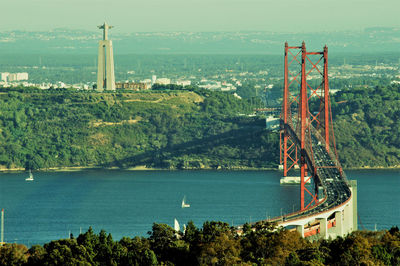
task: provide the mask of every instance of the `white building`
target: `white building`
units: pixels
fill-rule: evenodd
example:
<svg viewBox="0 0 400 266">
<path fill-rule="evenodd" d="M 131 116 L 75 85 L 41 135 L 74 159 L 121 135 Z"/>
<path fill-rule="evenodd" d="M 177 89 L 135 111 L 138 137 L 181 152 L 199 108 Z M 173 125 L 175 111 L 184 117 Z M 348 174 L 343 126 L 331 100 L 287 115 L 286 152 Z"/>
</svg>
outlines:
<svg viewBox="0 0 400 266">
<path fill-rule="evenodd" d="M 221 91 L 227 91 L 236 90 L 237 88 L 230 83 L 226 83 L 224 82 L 221 87 Z"/>
<path fill-rule="evenodd" d="M 16 73 L 11 73 L 7 76 L 9 77 L 7 78 L 9 82 L 17 81 L 17 77 Z"/>
<path fill-rule="evenodd" d="M 150 79 L 143 79 L 145 80 L 142 80 L 138 83 L 146 84 L 144 85 L 148 87 L 146 88 L 151 88 L 152 86 L 152 80 Z"/>
<path fill-rule="evenodd" d="M 17 81 L 28 80 L 28 73 L 25 72 L 21 73 L 13 73 L 3 72 L 5 73 L 1 73 L 1 80 L 7 82 Z"/>
<path fill-rule="evenodd" d="M 221 88 L 221 82 L 217 81 L 211 81 L 203 79 L 202 79 L 198 87 L 210 90 L 220 90 Z"/>
<path fill-rule="evenodd" d="M 10 73 L 6 72 L 2 72 L 4 73 L 1 73 L 1 81 L 7 82 L 8 78 L 8 77 Z"/>
<path fill-rule="evenodd" d="M 167 78 L 161 78 L 157 79 L 155 83 L 163 85 L 167 85 L 171 84 L 171 80 Z"/>
<path fill-rule="evenodd" d="M 176 85 L 186 86 L 190 86 L 191 85 L 191 81 L 189 80 L 178 80 L 177 82 L 176 80 Z"/>
<path fill-rule="evenodd" d="M 28 80 L 28 73 L 24 72 L 22 73 L 16 73 L 17 77 L 16 77 L 18 81 L 23 80 Z"/>
</svg>

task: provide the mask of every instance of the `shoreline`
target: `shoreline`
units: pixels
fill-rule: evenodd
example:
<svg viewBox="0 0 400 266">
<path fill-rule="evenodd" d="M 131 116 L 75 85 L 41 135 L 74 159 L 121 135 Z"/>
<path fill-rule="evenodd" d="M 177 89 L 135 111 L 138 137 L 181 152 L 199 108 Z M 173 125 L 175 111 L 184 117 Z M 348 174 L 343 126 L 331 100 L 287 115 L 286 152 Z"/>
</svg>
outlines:
<svg viewBox="0 0 400 266">
<path fill-rule="evenodd" d="M 269 171 L 273 170 L 282 171 L 281 169 L 275 168 L 260 168 L 244 167 L 222 168 L 199 168 L 177 169 L 155 168 L 149 168 L 144 165 L 137 166 L 125 168 L 113 167 L 82 166 L 60 167 L 54 167 L 42 169 L 34 170 L 36 172 L 74 172 L 96 170 L 115 170 L 138 171 L 204 171 L 210 170 L 223 171 Z M 351 170 L 395 170 L 400 169 L 400 165 L 395 166 L 387 167 L 372 167 L 368 166 L 362 167 L 356 167 L 344 168 L 344 171 Z M 26 172 L 27 170 L 23 168 L 0 168 L 0 173 L 8 173 Z"/>
<path fill-rule="evenodd" d="M 138 166 L 125 168 L 113 167 L 105 167 L 83 166 L 77 167 L 56 167 L 48 168 L 33 170 L 35 172 L 77 172 L 81 171 L 102 170 L 114 170 L 137 171 L 207 171 L 211 170 L 220 171 L 254 171 L 275 170 L 279 169 L 273 168 L 252 168 L 248 167 L 228 168 L 198 168 L 178 169 L 156 168 L 149 168 L 145 166 Z M 5 173 L 10 172 L 8 173 L 26 172 L 27 170 L 23 168 L 11 168 L 13 169 L 0 168 L 0 173 Z"/>
<path fill-rule="evenodd" d="M 107 167 L 85 166 L 72 166 L 70 167 L 54 167 L 41 169 L 33 170 L 36 172 L 74 172 L 96 170 L 127 170 L 132 171 L 145 170 L 149 171 L 156 170 L 166 170 L 168 169 L 148 168 L 145 166 L 139 166 L 127 168 L 111 167 Z M 0 168 L 0 173 L 9 172 L 15 173 L 16 172 L 24 172 L 28 171 L 24 168 Z"/>
</svg>

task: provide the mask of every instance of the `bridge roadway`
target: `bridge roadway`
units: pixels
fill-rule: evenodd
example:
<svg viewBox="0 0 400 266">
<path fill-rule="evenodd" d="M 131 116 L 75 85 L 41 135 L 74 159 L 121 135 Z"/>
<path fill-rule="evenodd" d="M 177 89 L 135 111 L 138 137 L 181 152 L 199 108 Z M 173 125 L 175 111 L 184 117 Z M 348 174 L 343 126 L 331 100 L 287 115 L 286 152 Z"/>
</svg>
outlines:
<svg viewBox="0 0 400 266">
<path fill-rule="evenodd" d="M 318 201 L 318 203 L 306 209 L 268 220 L 270 222 L 275 222 L 281 226 L 295 225 L 300 226 L 300 233 L 304 236 L 306 226 L 318 224 L 318 228 L 315 232 L 319 232 L 324 231 L 324 237 L 328 238 L 328 217 L 332 217 L 332 222 L 329 226 L 339 226 L 336 231 L 336 235 L 343 235 L 356 229 L 357 224 L 353 222 L 354 208 L 352 200 L 352 191 L 343 171 L 341 172 L 338 164 L 332 154 L 330 155 L 315 135 L 311 133 L 312 153 L 309 148 L 307 151 L 308 161 L 316 171 L 315 180 L 322 188 L 324 192 L 323 198 Z M 325 225 L 325 230 L 320 228 Z M 290 127 L 292 133 L 295 131 Z M 347 226 L 342 224 L 346 222 Z M 297 138 L 297 135 L 292 137 Z M 316 130 L 312 128 L 312 131 Z"/>
<path fill-rule="evenodd" d="M 318 140 L 313 136 L 313 154 L 317 169 L 317 178 L 319 179 L 324 190 L 325 197 L 316 205 L 303 211 L 297 212 L 274 219 L 270 221 L 276 221 L 301 218 L 312 214 L 325 211 L 340 205 L 347 201 L 351 196 L 351 192 L 345 176 L 341 174 L 334 162 L 330 157 L 328 153 L 323 146 L 318 144 Z"/>
</svg>

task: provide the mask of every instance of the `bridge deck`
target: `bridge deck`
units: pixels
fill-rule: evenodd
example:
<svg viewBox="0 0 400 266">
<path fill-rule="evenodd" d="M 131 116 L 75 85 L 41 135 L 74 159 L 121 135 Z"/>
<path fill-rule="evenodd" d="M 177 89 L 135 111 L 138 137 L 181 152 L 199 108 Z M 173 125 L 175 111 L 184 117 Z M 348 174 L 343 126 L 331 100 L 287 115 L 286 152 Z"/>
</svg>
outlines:
<svg viewBox="0 0 400 266">
<path fill-rule="evenodd" d="M 290 224 L 290 222 L 302 220 L 302 219 L 320 216 L 324 213 L 331 213 L 343 205 L 350 200 L 352 196 L 349 184 L 343 172 L 339 170 L 340 168 L 336 159 L 332 157 L 314 134 L 311 135 L 312 150 L 312 154 L 307 154 L 310 163 L 313 162 L 313 169 L 316 169 L 315 177 L 323 188 L 324 196 L 318 203 L 302 211 L 299 211 L 268 220 L 270 222 L 275 222 L 281 225 Z M 294 133 L 294 131 L 291 127 L 291 132 Z M 292 136 L 296 138 L 298 136 Z"/>
</svg>

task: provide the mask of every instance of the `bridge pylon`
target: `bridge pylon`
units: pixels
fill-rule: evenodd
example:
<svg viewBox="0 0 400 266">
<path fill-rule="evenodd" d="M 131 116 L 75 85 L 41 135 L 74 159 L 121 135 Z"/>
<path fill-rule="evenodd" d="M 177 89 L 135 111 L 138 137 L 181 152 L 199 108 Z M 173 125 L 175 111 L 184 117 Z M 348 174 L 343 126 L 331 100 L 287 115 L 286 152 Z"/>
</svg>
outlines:
<svg viewBox="0 0 400 266">
<path fill-rule="evenodd" d="M 329 96 L 328 53 L 328 49 L 326 45 L 321 52 L 311 52 L 307 51 L 304 41 L 301 46 L 289 46 L 286 41 L 284 53 L 285 54 L 284 69 L 284 86 L 281 117 L 280 161 L 283 166 L 283 174 L 286 178 L 288 171 L 298 165 L 300 169 L 300 209 L 304 210 L 319 203 L 318 196 L 318 192 L 321 181 L 318 177 L 317 172 L 317 168 L 333 167 L 329 165 L 322 165 L 315 157 L 313 153 L 313 142 L 323 147 L 336 163 L 334 167 L 339 167 L 342 173 L 335 146 L 335 139 L 333 134 L 332 117 Z M 313 178 L 314 189 L 310 189 L 305 185 Z"/>
<path fill-rule="evenodd" d="M 290 88 L 294 88 L 300 85 L 300 79 L 301 69 L 298 67 L 301 66 L 299 55 L 301 51 L 301 46 L 297 46 L 289 47 L 287 41 L 285 44 L 284 79 L 284 88 L 283 103 L 281 115 L 281 120 L 283 121 L 284 125 L 281 125 L 280 140 L 280 164 L 283 165 L 283 176 L 286 177 L 289 171 L 299 165 L 298 152 L 296 143 L 284 126 L 286 124 L 292 122 L 292 107 L 295 107 L 299 100 L 297 95 L 292 95 Z"/>
</svg>

